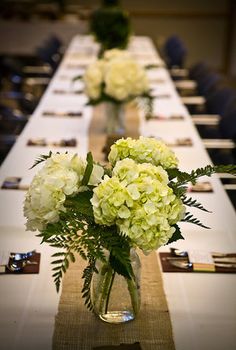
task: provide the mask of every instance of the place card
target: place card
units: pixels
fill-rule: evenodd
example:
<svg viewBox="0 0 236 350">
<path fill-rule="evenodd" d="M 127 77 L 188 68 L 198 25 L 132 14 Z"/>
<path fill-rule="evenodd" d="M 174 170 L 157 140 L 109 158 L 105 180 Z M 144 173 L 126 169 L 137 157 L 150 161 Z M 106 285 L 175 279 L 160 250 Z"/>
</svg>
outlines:
<svg viewBox="0 0 236 350">
<path fill-rule="evenodd" d="M 179 138 L 175 140 L 173 141 L 175 142 L 166 142 L 166 144 L 170 147 L 178 147 L 182 146 L 187 147 L 193 146 L 193 141 L 189 138 Z"/>
<path fill-rule="evenodd" d="M 82 63 L 78 64 L 74 64 L 70 63 L 68 64 L 67 65 L 66 63 L 65 68 L 70 69 L 79 69 L 83 68 L 82 69 L 87 67 L 88 65 L 87 63 L 83 63 L 82 65 Z"/>
<path fill-rule="evenodd" d="M 155 138 L 164 142 L 167 146 L 172 147 L 178 147 L 182 146 L 187 147 L 193 146 L 193 142 L 191 138 L 178 138 L 172 141 L 163 140 L 163 139 L 156 136 L 150 135 L 151 138 Z"/>
<path fill-rule="evenodd" d="M 189 184 L 188 187 L 187 191 L 190 192 L 195 192 L 197 193 L 204 192 L 202 193 L 207 192 L 205 193 L 213 192 L 213 188 L 211 183 L 208 181 L 200 181 L 195 184 L 196 185 Z"/>
<path fill-rule="evenodd" d="M 67 75 L 63 75 L 63 74 L 59 76 L 56 78 L 62 81 L 72 81 L 73 79 L 73 77 Z M 81 70 L 83 73 L 84 69 L 81 69 Z M 82 72 L 81 74 L 82 76 Z"/>
<path fill-rule="evenodd" d="M 80 111 L 74 112 L 70 111 L 66 112 L 58 111 L 53 111 L 47 110 L 49 111 L 44 111 L 42 114 L 43 116 L 48 117 L 82 117 L 83 113 Z"/>
<path fill-rule="evenodd" d="M 34 139 L 29 139 L 27 142 L 27 146 L 31 146 L 46 147 L 44 146 L 53 147 L 76 147 L 77 145 L 77 141 L 75 138 L 67 139 L 62 139 L 58 141 L 48 141 L 44 138 L 36 138 Z"/>
<path fill-rule="evenodd" d="M 189 263 L 190 261 L 193 265 L 193 270 L 196 271 L 207 271 L 214 272 L 215 270 L 215 266 L 213 258 L 210 252 L 203 251 L 197 250 L 190 250 L 188 251 L 188 255 Z"/>
<path fill-rule="evenodd" d="M 152 85 L 152 83 L 155 84 L 153 83 L 157 84 L 161 84 L 166 83 L 166 80 L 159 78 L 154 78 L 156 77 L 152 78 L 154 77 L 149 77 L 149 80 Z"/>
<path fill-rule="evenodd" d="M 168 116 L 158 115 L 153 114 L 155 115 L 151 115 L 146 118 L 148 120 L 165 121 L 177 121 L 184 120 L 184 116 L 182 115 L 172 115 Z"/>
<path fill-rule="evenodd" d="M 160 94 L 155 92 L 151 92 L 151 96 L 156 99 L 167 99 L 171 98 L 171 95 L 167 93 L 165 94 Z"/>
<path fill-rule="evenodd" d="M 68 90 L 58 89 L 54 89 L 53 92 L 55 94 L 70 94 L 68 95 L 75 94 L 83 94 L 84 92 L 84 90 L 73 90 L 75 91 Z"/>
<path fill-rule="evenodd" d="M 6 178 L 5 179 L 2 184 L 1 189 L 8 190 L 27 190 L 29 186 L 27 185 L 29 184 L 24 184 L 22 180 L 22 177 L 12 176 Z"/>
</svg>

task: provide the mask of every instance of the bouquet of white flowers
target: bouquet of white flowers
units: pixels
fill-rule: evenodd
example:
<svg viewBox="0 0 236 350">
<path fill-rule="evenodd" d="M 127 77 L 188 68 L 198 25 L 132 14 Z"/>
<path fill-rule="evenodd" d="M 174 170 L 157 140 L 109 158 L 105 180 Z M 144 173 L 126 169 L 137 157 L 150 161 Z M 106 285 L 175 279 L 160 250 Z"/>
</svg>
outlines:
<svg viewBox="0 0 236 350">
<path fill-rule="evenodd" d="M 117 49 L 112 49 L 104 52 L 103 57 L 90 64 L 86 70 L 84 75 L 74 77 L 73 81 L 80 79 L 84 84 L 84 91 L 88 98 L 87 104 L 92 105 L 96 105 L 105 102 L 118 108 L 129 101 L 136 100 L 143 110 L 147 117 L 151 115 L 152 111 L 152 97 L 146 70 L 147 69 L 152 67 L 143 67 L 136 61 L 128 51 Z"/>
<path fill-rule="evenodd" d="M 104 249 L 109 252 L 109 265 L 115 273 L 123 275 L 128 281 L 133 278 L 133 273 L 130 258 L 130 248 L 139 248 L 147 253 L 161 246 L 182 238 L 178 222 L 185 221 L 205 227 L 201 222 L 186 210 L 186 206 L 192 206 L 201 210 L 206 210 L 200 203 L 186 196 L 188 182 L 195 184 L 199 177 L 205 175 L 210 176 L 216 172 L 227 172 L 236 175 L 236 166 L 208 166 L 188 173 L 178 170 L 178 161 L 173 151 L 167 147 L 164 143 L 153 138 L 140 137 L 137 141 L 130 138 L 118 140 L 112 147 L 108 157 L 111 167 L 104 167 L 94 162 L 91 153 L 88 153 L 86 161 L 81 159 L 78 155 L 51 153 L 38 159 L 35 164 L 45 160 L 45 165 L 34 178 L 26 195 L 24 206 L 24 213 L 27 219 L 27 229 L 33 231 L 38 230 L 43 242 L 49 243 L 52 247 L 61 248 L 60 252 L 54 253 L 54 279 L 58 290 L 62 276 L 66 271 L 70 262 L 75 260 L 75 253 L 79 253 L 89 263 L 84 272 L 84 281 L 83 296 L 88 307 L 92 307 L 90 295 L 90 287 L 92 276 L 97 273 L 96 260 L 105 261 Z"/>
<path fill-rule="evenodd" d="M 85 86 L 85 92 L 89 98 L 92 104 L 96 104 L 105 101 L 115 102 L 118 103 L 130 101 L 136 97 L 147 97 L 149 93 L 149 85 L 145 69 L 136 62 L 128 52 L 117 49 L 113 49 L 105 52 L 104 56 L 93 63 L 88 67 L 83 78 Z"/>
</svg>

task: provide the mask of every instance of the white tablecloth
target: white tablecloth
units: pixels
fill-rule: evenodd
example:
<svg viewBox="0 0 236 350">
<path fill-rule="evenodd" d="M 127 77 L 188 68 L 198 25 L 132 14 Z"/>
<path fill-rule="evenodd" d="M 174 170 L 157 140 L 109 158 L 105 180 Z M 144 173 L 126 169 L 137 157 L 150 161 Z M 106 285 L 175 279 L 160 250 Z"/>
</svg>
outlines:
<svg viewBox="0 0 236 350">
<path fill-rule="evenodd" d="M 5 350 L 51 349 L 51 341 L 59 297 L 55 290 L 51 275 L 50 256 L 54 250 L 46 245 L 40 245 L 40 241 L 32 232 L 25 232 L 22 210 L 25 190 L 8 190 L 0 189 L 0 250 L 23 251 L 35 249 L 41 253 L 40 273 L 36 275 L 0 275 L 0 349 Z M 62 139 L 76 138 L 78 145 L 71 150 L 85 156 L 88 150 L 88 130 L 92 115 L 92 107 L 84 107 L 87 100 L 84 94 L 67 93 L 61 94 L 55 93 L 55 89 L 71 92 L 77 88 L 81 88 L 78 82 L 76 87 L 71 84 L 71 78 L 83 73 L 85 65 L 95 60 L 98 48 L 90 36 L 76 36 L 72 41 L 61 64 L 35 112 L 1 167 L 0 176 L 0 184 L 9 176 L 22 176 L 22 186 L 29 184 L 33 176 L 38 169 L 28 170 L 39 153 L 47 154 L 52 147 L 29 147 L 26 142 L 31 138 L 45 138 L 52 142 Z M 235 349 L 236 343 L 236 274 L 194 273 L 190 274 L 180 273 L 163 273 L 164 286 L 171 317 L 176 350 L 210 350 Z M 191 118 L 181 102 L 167 71 L 164 66 L 150 39 L 146 37 L 133 37 L 128 48 L 142 64 L 155 64 L 159 67 L 149 71 L 150 80 L 157 98 L 154 105 L 156 114 L 161 115 L 162 119 L 146 121 L 140 111 L 140 134 L 146 136 L 154 136 L 173 143 L 177 138 L 190 137 L 194 146 L 187 147 L 179 146 L 174 149 L 180 161 L 180 169 L 188 170 L 209 164 L 210 160 L 192 123 Z M 196 210 L 192 210 L 212 230 L 205 230 L 182 222 L 181 226 L 185 239 L 173 245 L 185 249 L 201 249 L 211 251 L 236 252 L 236 219 L 235 212 L 216 175 L 210 179 L 214 193 L 191 194 L 213 213 L 206 213 Z M 83 112 L 82 117 L 44 117 L 43 112 L 56 110 L 62 112 Z M 183 120 L 175 121 L 168 119 L 172 114 L 184 116 Z M 69 149 L 56 147 L 54 151 L 63 151 Z M 163 247 L 159 251 L 167 251 L 168 247 Z"/>
</svg>

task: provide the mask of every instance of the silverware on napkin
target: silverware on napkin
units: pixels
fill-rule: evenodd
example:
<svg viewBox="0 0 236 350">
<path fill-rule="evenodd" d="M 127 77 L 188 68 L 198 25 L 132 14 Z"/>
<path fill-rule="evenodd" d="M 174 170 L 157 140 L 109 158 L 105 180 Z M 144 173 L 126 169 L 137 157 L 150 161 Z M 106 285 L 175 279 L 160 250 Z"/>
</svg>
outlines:
<svg viewBox="0 0 236 350">
<path fill-rule="evenodd" d="M 183 269 L 187 269 L 187 270 L 192 268 L 194 264 L 186 260 L 177 258 L 178 259 L 168 259 L 169 263 L 173 266 Z M 236 262 L 235 264 L 225 263 L 217 263 L 218 262 L 214 263 L 215 268 L 216 267 L 225 268 L 236 268 Z"/>
</svg>

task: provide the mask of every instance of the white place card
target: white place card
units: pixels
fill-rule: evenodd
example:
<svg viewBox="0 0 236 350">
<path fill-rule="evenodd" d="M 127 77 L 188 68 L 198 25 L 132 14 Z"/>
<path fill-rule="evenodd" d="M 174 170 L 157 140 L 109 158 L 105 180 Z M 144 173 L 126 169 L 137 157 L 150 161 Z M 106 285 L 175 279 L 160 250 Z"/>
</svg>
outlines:
<svg viewBox="0 0 236 350">
<path fill-rule="evenodd" d="M 215 266 L 213 258 L 211 253 L 207 251 L 195 250 L 189 250 L 188 252 L 188 256 L 189 260 L 193 265 L 193 270 L 196 271 L 208 271 L 210 272 L 215 271 Z"/>
</svg>

